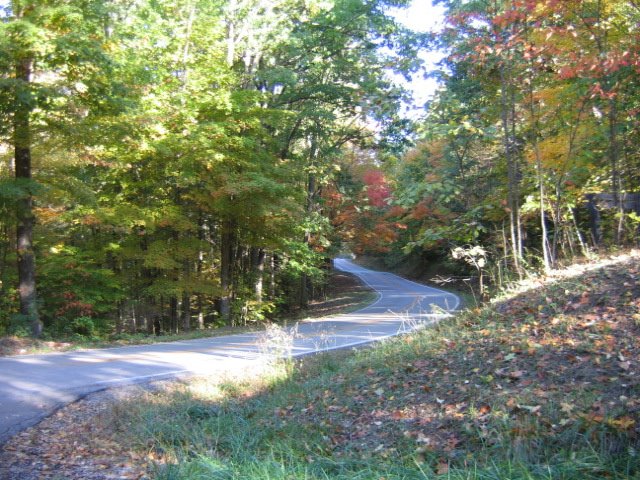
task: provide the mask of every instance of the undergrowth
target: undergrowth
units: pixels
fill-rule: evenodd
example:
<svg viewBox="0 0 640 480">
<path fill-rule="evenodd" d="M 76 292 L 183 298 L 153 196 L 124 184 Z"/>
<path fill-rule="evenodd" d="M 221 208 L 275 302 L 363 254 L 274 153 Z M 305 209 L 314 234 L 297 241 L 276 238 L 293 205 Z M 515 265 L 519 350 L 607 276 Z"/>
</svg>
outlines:
<svg viewBox="0 0 640 480">
<path fill-rule="evenodd" d="M 39 354 L 66 351 L 117 347 L 131 345 L 144 345 L 207 338 L 267 330 L 270 322 L 254 322 L 243 325 L 210 327 L 175 333 L 166 332 L 161 335 L 145 333 L 124 333 L 101 336 L 90 336 L 76 335 L 58 338 L 33 339 L 29 337 L 9 336 L 0 336 L 0 356 L 7 356 L 25 354 Z M 288 324 L 311 317 L 314 318 L 355 311 L 373 302 L 378 294 L 363 286 L 355 277 L 339 273 L 333 273 L 332 280 L 336 285 L 327 291 L 325 297 L 312 301 L 308 307 L 275 318 L 275 324 Z"/>
</svg>

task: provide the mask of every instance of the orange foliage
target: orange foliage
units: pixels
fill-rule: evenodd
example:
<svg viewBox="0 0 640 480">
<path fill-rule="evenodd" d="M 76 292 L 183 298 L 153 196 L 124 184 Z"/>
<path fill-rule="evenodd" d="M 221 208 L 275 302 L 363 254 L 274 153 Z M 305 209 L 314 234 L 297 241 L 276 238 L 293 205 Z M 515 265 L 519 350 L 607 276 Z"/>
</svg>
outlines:
<svg viewBox="0 0 640 480">
<path fill-rule="evenodd" d="M 34 207 L 34 213 L 38 219 L 41 224 L 46 224 L 51 223 L 56 221 L 64 211 L 64 208 L 44 207 Z"/>
</svg>

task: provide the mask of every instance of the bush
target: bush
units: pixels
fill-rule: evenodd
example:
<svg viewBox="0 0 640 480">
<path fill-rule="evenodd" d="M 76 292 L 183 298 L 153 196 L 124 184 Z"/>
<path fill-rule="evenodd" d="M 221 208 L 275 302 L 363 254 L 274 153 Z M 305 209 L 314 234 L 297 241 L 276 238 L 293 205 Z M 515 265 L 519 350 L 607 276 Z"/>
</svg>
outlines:
<svg viewBox="0 0 640 480">
<path fill-rule="evenodd" d="M 0 296 L 0 335 L 10 334 L 10 331 L 14 322 L 13 318 L 16 314 L 17 298 L 16 300 L 17 293 L 15 289 L 6 289 Z"/>
<path fill-rule="evenodd" d="M 57 247 L 42 257 L 39 275 L 39 295 L 43 302 L 42 311 L 42 318 L 46 328 L 55 336 L 60 334 L 67 335 L 75 333 L 87 337 L 105 334 L 110 326 L 107 321 L 97 321 L 98 317 L 104 318 L 111 313 L 123 295 L 121 286 L 111 270 L 101 268 L 89 255 L 71 247 Z"/>
<path fill-rule="evenodd" d="M 12 314 L 9 319 L 9 324 L 7 329 L 7 333 L 16 337 L 24 338 L 31 336 L 31 324 L 32 320 L 31 316 L 27 315 L 17 314 Z"/>
<path fill-rule="evenodd" d="M 89 317 L 83 316 L 74 319 L 69 325 L 70 333 L 79 335 L 83 337 L 90 338 L 94 336 L 96 328 L 93 319 Z"/>
</svg>

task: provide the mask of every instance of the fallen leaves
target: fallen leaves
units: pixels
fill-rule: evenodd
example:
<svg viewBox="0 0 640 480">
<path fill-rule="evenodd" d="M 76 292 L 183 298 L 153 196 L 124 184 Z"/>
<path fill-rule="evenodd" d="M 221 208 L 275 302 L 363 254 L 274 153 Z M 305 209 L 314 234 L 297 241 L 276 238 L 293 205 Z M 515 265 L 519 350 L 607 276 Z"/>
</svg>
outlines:
<svg viewBox="0 0 640 480">
<path fill-rule="evenodd" d="M 625 415 L 618 418 L 608 420 L 608 424 L 619 430 L 628 430 L 636 425 L 636 420 L 629 415 Z"/>
<path fill-rule="evenodd" d="M 501 377 L 513 380 L 517 380 L 522 378 L 525 374 L 526 372 L 523 370 L 510 370 L 506 368 L 502 368 L 504 369 L 499 369 L 495 370 L 495 374 Z"/>
<path fill-rule="evenodd" d="M 436 466 L 435 470 L 437 475 L 445 475 L 449 473 L 449 465 L 446 461 L 442 460 L 436 465 Z"/>
<path fill-rule="evenodd" d="M 143 458 L 138 458 L 118 441 L 114 438 L 113 423 L 104 418 L 115 393 L 107 392 L 100 392 L 89 397 L 84 401 L 72 404 L 59 411 L 36 426 L 17 435 L 7 442 L 0 453 L 0 478 L 48 479 L 61 478 L 84 480 L 115 478 L 123 480 L 138 480 L 146 474 L 147 464 Z M 117 392 L 117 398 L 124 398 L 127 389 Z"/>
<path fill-rule="evenodd" d="M 518 404 L 516 407 L 521 410 L 525 411 L 531 414 L 535 414 L 537 415 L 539 414 L 542 407 L 539 405 L 532 406 L 528 405 L 523 405 Z"/>
<path fill-rule="evenodd" d="M 631 362 L 627 361 L 622 361 L 624 362 L 619 362 L 618 365 L 622 370 L 627 371 L 629 370 L 631 366 Z"/>
</svg>

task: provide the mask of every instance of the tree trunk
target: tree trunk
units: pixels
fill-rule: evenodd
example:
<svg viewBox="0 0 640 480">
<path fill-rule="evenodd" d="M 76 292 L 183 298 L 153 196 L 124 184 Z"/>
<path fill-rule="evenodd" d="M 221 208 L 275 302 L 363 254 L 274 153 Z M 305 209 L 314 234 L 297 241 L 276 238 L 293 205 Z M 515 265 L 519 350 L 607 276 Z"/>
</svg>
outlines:
<svg viewBox="0 0 640 480">
<path fill-rule="evenodd" d="M 313 135 L 310 140 L 310 152 L 309 156 L 310 160 L 310 167 L 307 186 L 307 198 L 306 209 L 308 214 L 311 215 L 314 211 L 316 206 L 317 180 L 315 172 L 315 168 L 317 152 L 316 138 Z M 309 294 L 310 282 L 308 276 L 304 273 L 302 273 L 300 281 L 300 291 L 299 302 L 301 307 L 307 307 L 309 300 Z M 311 239 L 311 233 L 307 230 L 304 235 L 304 243 L 309 244 Z"/>
<path fill-rule="evenodd" d="M 544 176 L 541 154 L 539 146 L 538 137 L 540 134 L 540 127 L 534 98 L 533 73 L 529 77 L 529 107 L 531 119 L 531 140 L 535 156 L 536 164 L 536 169 L 538 184 L 540 217 L 541 235 L 541 246 L 543 254 L 544 273 L 549 273 L 554 263 L 555 258 L 551 256 L 549 240 L 545 211 L 545 199 Z M 530 62 L 530 72 L 534 72 L 534 67 L 533 62 Z"/>
<path fill-rule="evenodd" d="M 503 132 L 503 145 L 507 167 L 508 191 L 507 198 L 507 204 L 509 211 L 509 224 L 512 256 L 512 262 L 517 273 L 521 276 L 520 254 L 521 250 L 521 236 L 519 229 L 518 175 L 514 149 L 514 139 L 511 134 L 510 121 L 515 123 L 515 119 L 510 119 L 510 114 L 511 110 L 508 103 L 510 97 L 509 92 L 509 88 L 504 64 L 500 68 L 501 92 L 501 120 Z"/>
<path fill-rule="evenodd" d="M 124 301 L 120 300 L 117 304 L 117 313 L 115 329 L 116 329 L 116 334 L 120 334 L 124 331 L 125 317 L 125 312 Z"/>
<path fill-rule="evenodd" d="M 264 267 L 266 255 L 264 249 L 260 248 L 253 248 L 252 251 L 252 266 L 254 278 L 254 295 L 256 302 L 261 303 L 263 296 L 263 281 Z"/>
<path fill-rule="evenodd" d="M 270 257 L 269 283 L 269 299 L 274 301 L 276 296 L 276 272 L 278 265 L 278 259 L 276 254 L 272 253 Z"/>
<path fill-rule="evenodd" d="M 182 50 L 182 65 L 183 71 L 182 86 L 182 90 L 185 91 L 188 83 L 189 71 L 189 58 L 191 42 L 192 29 L 196 16 L 196 6 L 195 2 L 189 6 L 189 10 L 186 27 L 185 38 L 185 43 Z"/>
<path fill-rule="evenodd" d="M 12 236 L 9 231 L 9 228 L 7 224 L 4 224 L 2 228 L 2 236 L 0 242 L 0 251 L 1 249 L 0 258 L 0 296 L 4 297 L 7 287 L 6 279 L 7 271 L 7 262 L 9 249 L 12 248 L 12 242 L 9 240 Z"/>
<path fill-rule="evenodd" d="M 170 333 L 177 333 L 178 329 L 178 299 L 173 295 L 170 299 L 170 322 L 169 329 Z"/>
<path fill-rule="evenodd" d="M 43 327 L 37 308 L 36 277 L 36 268 L 33 244 L 33 230 L 35 222 L 32 205 L 33 201 L 30 191 L 26 196 L 18 201 L 17 216 L 17 265 L 19 285 L 20 314 L 29 320 L 33 337 L 41 336 Z M 31 179 L 31 135 L 30 120 L 31 106 L 20 103 L 19 99 L 15 99 L 18 105 L 14 115 L 15 178 L 19 181 L 27 181 Z M 16 65 L 16 79 L 19 83 L 18 89 L 28 90 L 31 77 L 32 59 L 25 59 Z M 17 91 L 16 97 L 25 93 Z"/>
<path fill-rule="evenodd" d="M 614 97 L 609 102 L 609 113 L 608 117 L 609 127 L 609 145 L 608 154 L 610 163 L 612 186 L 615 206 L 619 217 L 615 234 L 615 239 L 616 245 L 621 245 L 623 239 L 624 223 L 624 213 L 619 164 L 620 151 L 618 133 L 618 126 L 617 103 Z"/>
<path fill-rule="evenodd" d="M 146 331 L 148 335 L 154 335 L 154 327 L 155 329 L 154 323 L 156 315 L 156 301 L 155 297 L 149 297 L 146 301 L 145 316 L 144 314 Z"/>
<path fill-rule="evenodd" d="M 233 229 L 233 221 L 225 220 L 222 225 L 221 240 L 221 257 L 220 280 L 222 295 L 219 304 L 219 311 L 221 319 L 226 323 L 230 322 L 231 316 L 231 287 L 232 281 L 233 247 L 234 240 Z"/>
<path fill-rule="evenodd" d="M 181 307 L 182 325 L 182 329 L 186 332 L 190 331 L 191 325 L 190 323 L 191 313 L 190 295 L 185 291 L 182 295 Z"/>
<path fill-rule="evenodd" d="M 203 296 L 202 294 L 198 294 L 197 299 L 197 309 L 198 329 L 203 331 L 204 327 L 204 303 Z"/>
</svg>

